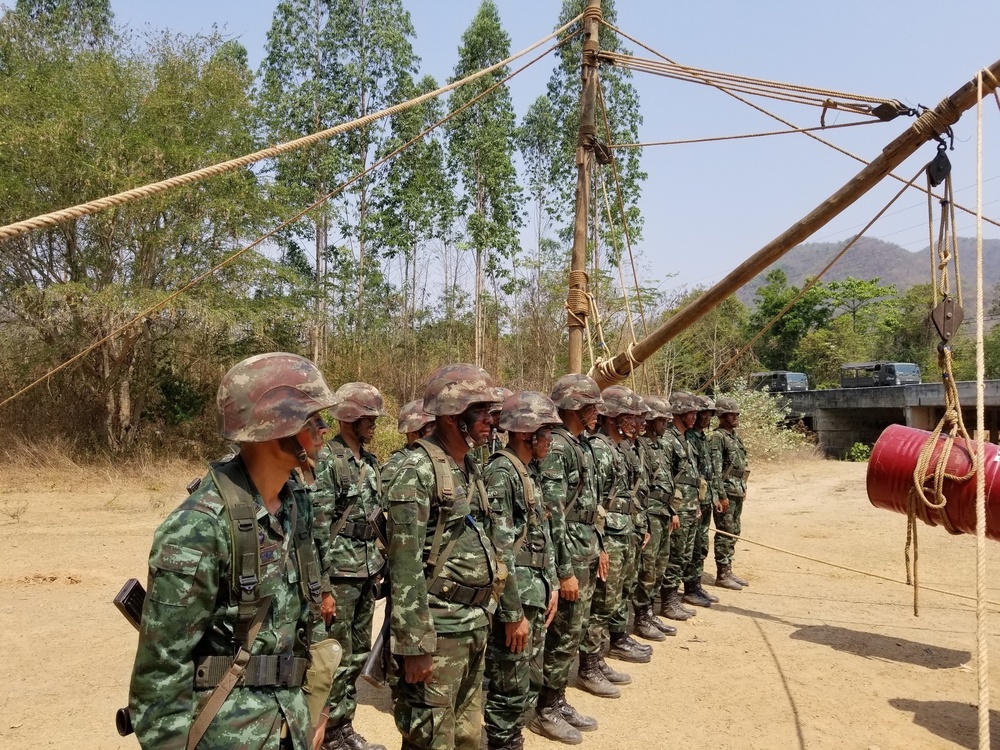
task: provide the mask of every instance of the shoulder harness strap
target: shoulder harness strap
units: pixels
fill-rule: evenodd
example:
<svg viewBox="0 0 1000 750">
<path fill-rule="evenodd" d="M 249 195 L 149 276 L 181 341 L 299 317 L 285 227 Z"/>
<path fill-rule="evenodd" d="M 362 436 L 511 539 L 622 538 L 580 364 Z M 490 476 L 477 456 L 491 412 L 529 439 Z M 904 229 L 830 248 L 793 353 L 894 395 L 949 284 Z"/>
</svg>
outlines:
<svg viewBox="0 0 1000 750">
<path fill-rule="evenodd" d="M 564 513 L 568 513 L 582 494 L 582 490 L 586 479 L 586 468 L 585 457 L 578 441 L 563 427 L 558 427 L 553 430 L 554 434 L 560 435 L 571 448 L 576 456 L 580 478 L 575 488 L 571 498 L 562 509 Z"/>
<path fill-rule="evenodd" d="M 416 442 L 428 455 L 432 462 L 435 476 L 435 490 L 439 505 L 439 515 L 427 563 L 435 572 L 435 580 L 443 561 L 439 566 L 439 553 L 445 526 L 450 517 L 454 501 L 454 482 L 448 457 L 441 448 L 421 437 Z M 449 545 L 445 558 L 449 554 L 453 545 Z"/>
<path fill-rule="evenodd" d="M 534 485 L 523 462 L 510 448 L 503 448 L 493 455 L 496 456 L 503 456 L 508 459 L 519 476 L 524 493 L 525 503 L 527 507 L 526 522 L 522 533 L 514 543 L 513 550 L 515 557 L 521 549 L 527 537 L 530 527 L 534 526 L 534 512 L 535 502 Z"/>
</svg>

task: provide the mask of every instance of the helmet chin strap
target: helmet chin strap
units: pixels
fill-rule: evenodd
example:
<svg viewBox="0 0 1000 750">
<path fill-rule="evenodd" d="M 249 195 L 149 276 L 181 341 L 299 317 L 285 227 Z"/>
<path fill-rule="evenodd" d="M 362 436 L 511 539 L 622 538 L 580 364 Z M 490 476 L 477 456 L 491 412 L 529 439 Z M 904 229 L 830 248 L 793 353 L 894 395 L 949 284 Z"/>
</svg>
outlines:
<svg viewBox="0 0 1000 750">
<path fill-rule="evenodd" d="M 278 444 L 281 451 L 295 458 L 303 468 L 315 468 L 315 464 L 309 457 L 307 452 L 298 440 L 296 436 L 288 436 L 279 439 Z"/>
</svg>

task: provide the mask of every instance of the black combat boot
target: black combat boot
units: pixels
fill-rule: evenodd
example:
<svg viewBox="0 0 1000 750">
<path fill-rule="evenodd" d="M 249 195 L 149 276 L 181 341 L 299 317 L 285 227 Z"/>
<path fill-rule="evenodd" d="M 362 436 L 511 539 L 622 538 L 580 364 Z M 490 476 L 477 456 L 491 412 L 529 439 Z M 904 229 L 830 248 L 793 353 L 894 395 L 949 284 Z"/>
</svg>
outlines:
<svg viewBox="0 0 1000 750">
<path fill-rule="evenodd" d="M 643 605 L 645 606 L 637 607 L 634 626 L 634 633 L 641 638 L 657 642 L 664 641 L 666 636 L 652 621 L 652 616 L 651 605 Z"/>
<path fill-rule="evenodd" d="M 489 750 L 523 750 L 524 746 L 524 740 L 523 735 L 519 732 L 516 736 L 510 739 L 507 743 L 501 744 L 495 744 L 491 741 L 488 742 L 488 746 Z"/>
<path fill-rule="evenodd" d="M 598 697 L 611 698 L 618 698 L 621 693 L 620 689 L 609 681 L 599 667 L 600 656 L 596 654 L 589 654 L 581 652 L 579 669 L 577 676 L 577 687 Z"/>
<path fill-rule="evenodd" d="M 748 581 L 739 577 L 732 572 L 731 566 L 729 566 L 729 574 L 730 578 L 743 587 L 749 586 Z"/>
<path fill-rule="evenodd" d="M 675 636 L 677 631 L 675 627 L 666 624 L 655 615 L 653 613 L 653 606 L 651 603 L 649 614 L 647 620 L 663 633 L 667 636 Z"/>
<path fill-rule="evenodd" d="M 684 582 L 684 593 L 682 601 L 695 606 L 706 607 L 710 607 L 712 603 L 707 597 L 703 596 L 699 593 L 695 582 Z"/>
<path fill-rule="evenodd" d="M 608 682 L 614 685 L 627 685 L 632 683 L 631 676 L 626 673 L 617 671 L 607 664 L 603 657 L 598 657 L 598 667 Z"/>
<path fill-rule="evenodd" d="M 677 621 L 685 621 L 691 618 L 692 614 L 686 609 L 681 606 L 680 598 L 676 588 L 666 589 L 661 607 L 660 616 Z"/>
<path fill-rule="evenodd" d="M 643 654 L 652 656 L 653 650 L 652 646 L 639 642 L 632 638 L 630 634 L 626 633 L 624 641 L 632 648 Z"/>
<path fill-rule="evenodd" d="M 320 750 L 352 750 L 351 746 L 347 743 L 343 733 L 343 726 L 334 726 L 328 723 L 326 727 L 322 744 Z"/>
<path fill-rule="evenodd" d="M 701 580 L 697 580 L 694 584 L 698 593 L 702 596 L 706 598 L 714 604 L 720 602 L 719 597 L 716 596 L 707 591 L 703 586 Z"/>
<path fill-rule="evenodd" d="M 578 744 L 582 742 L 582 737 L 579 730 L 569 724 L 563 716 L 558 701 L 558 692 L 548 688 L 541 688 L 538 705 L 534 716 L 528 725 L 529 729 L 537 734 L 552 740 L 566 744 Z"/>
<path fill-rule="evenodd" d="M 651 659 L 651 655 L 636 648 L 629 641 L 628 636 L 624 633 L 611 633 L 611 643 L 608 657 L 631 663 L 648 663 Z"/>
<path fill-rule="evenodd" d="M 351 750 L 387 750 L 385 746 L 378 744 L 370 743 L 353 728 L 352 722 L 348 722 L 340 727 L 342 736 L 347 747 Z"/>
<path fill-rule="evenodd" d="M 579 713 L 574 707 L 570 705 L 566 699 L 566 695 L 565 686 L 557 691 L 556 702 L 562 716 L 566 722 L 577 729 L 581 732 L 593 731 L 597 729 L 598 723 L 596 719 Z"/>
<path fill-rule="evenodd" d="M 742 590 L 743 586 L 733 578 L 731 572 L 731 566 L 727 565 L 719 565 L 715 586 L 737 591 Z"/>
</svg>

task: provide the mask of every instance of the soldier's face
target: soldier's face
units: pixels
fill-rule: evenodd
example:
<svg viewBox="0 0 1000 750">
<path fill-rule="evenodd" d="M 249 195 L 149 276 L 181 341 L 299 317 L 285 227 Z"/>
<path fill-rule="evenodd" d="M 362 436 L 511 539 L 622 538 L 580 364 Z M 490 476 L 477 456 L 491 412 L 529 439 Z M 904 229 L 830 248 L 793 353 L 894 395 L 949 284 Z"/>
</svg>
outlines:
<svg viewBox="0 0 1000 750">
<path fill-rule="evenodd" d="M 359 441 L 363 444 L 369 444 L 372 440 L 374 436 L 376 420 L 371 417 L 363 417 L 355 422 L 355 430 Z"/>
<path fill-rule="evenodd" d="M 723 416 L 723 417 L 727 422 L 729 427 L 734 428 L 739 426 L 739 413 L 730 413 Z"/>
<path fill-rule="evenodd" d="M 688 412 L 682 415 L 682 420 L 684 424 L 686 429 L 692 429 L 697 421 L 698 416 L 698 412 Z"/>
<path fill-rule="evenodd" d="M 303 449 L 311 460 L 316 461 L 320 451 L 324 445 L 324 437 L 330 428 L 321 415 L 316 414 L 309 420 L 303 428 L 296 436 L 297 442 Z"/>
<path fill-rule="evenodd" d="M 593 431 L 596 427 L 598 419 L 597 405 L 591 404 L 585 406 L 581 409 L 578 412 L 581 421 L 588 431 Z"/>
<path fill-rule="evenodd" d="M 488 404 L 471 405 L 463 414 L 461 419 L 465 426 L 466 433 L 476 446 L 484 446 L 489 440 L 491 431 L 495 424 L 493 415 Z"/>
<path fill-rule="evenodd" d="M 699 428 L 704 430 L 709 427 L 714 413 L 711 411 L 704 411 L 698 413 L 697 422 Z"/>
<path fill-rule="evenodd" d="M 535 431 L 532 442 L 532 448 L 533 458 L 539 461 L 545 460 L 550 450 L 552 442 L 552 431 L 550 427 L 543 427 Z"/>
</svg>

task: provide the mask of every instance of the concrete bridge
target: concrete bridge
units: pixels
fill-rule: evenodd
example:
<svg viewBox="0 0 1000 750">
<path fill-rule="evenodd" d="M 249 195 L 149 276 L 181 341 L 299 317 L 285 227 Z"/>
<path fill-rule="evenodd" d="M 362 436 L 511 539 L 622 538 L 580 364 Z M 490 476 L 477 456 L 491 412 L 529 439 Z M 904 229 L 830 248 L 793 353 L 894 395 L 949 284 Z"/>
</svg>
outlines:
<svg viewBox="0 0 1000 750">
<path fill-rule="evenodd" d="M 889 424 L 902 424 L 920 429 L 933 430 L 944 412 L 944 386 L 939 382 L 910 385 L 804 391 L 777 395 L 788 405 L 792 412 L 800 415 L 805 425 L 818 434 L 820 446 L 829 456 L 842 457 L 856 443 L 873 444 Z M 985 384 L 985 426 L 991 442 L 997 442 L 1000 437 L 1000 380 L 987 380 Z M 972 381 L 958 381 L 958 393 L 966 426 L 972 436 L 976 426 L 976 384 Z"/>
</svg>

